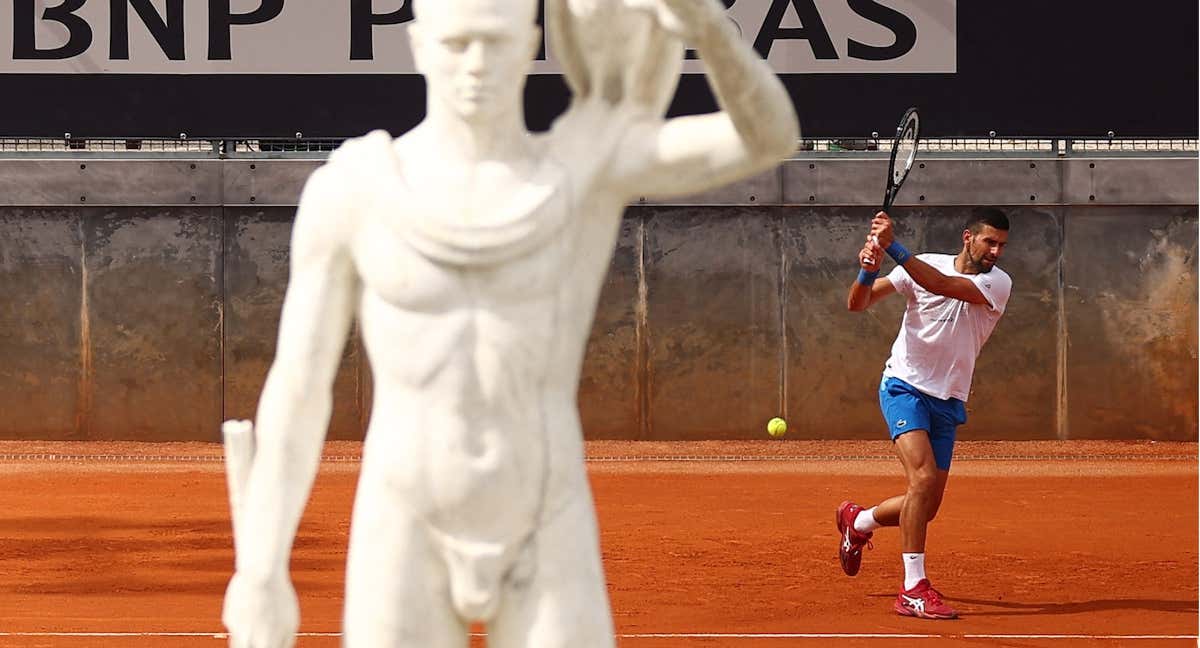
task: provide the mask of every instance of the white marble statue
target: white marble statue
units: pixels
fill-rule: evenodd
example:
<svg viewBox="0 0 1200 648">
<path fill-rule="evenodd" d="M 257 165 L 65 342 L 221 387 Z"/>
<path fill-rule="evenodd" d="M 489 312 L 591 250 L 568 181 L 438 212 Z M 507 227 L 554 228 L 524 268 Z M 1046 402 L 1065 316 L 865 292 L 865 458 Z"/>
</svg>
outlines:
<svg viewBox="0 0 1200 648">
<path fill-rule="evenodd" d="M 626 203 L 637 196 L 661 197 L 696 192 L 770 168 L 793 150 L 798 133 L 790 99 L 772 71 L 739 36 L 716 0 L 547 0 L 547 29 L 575 96 L 548 134 L 527 133 L 522 110 L 523 82 L 540 42 L 536 0 L 418 0 L 410 33 L 417 67 L 428 80 L 427 119 L 397 140 L 380 131 L 346 143 L 307 181 L 291 240 L 291 270 L 274 361 L 258 405 L 256 429 L 245 421 L 225 423 L 236 545 L 236 572 L 226 594 L 223 617 L 234 648 L 292 647 L 299 611 L 288 568 L 293 539 L 315 475 L 331 410 L 331 388 L 351 322 L 357 316 L 373 372 L 375 392 L 350 533 L 343 644 L 353 648 L 466 647 L 470 622 L 485 622 L 491 648 L 613 647 L 614 638 L 575 397 L 586 343 Z M 664 120 L 679 75 L 684 41 L 701 53 L 723 112 Z"/>
</svg>

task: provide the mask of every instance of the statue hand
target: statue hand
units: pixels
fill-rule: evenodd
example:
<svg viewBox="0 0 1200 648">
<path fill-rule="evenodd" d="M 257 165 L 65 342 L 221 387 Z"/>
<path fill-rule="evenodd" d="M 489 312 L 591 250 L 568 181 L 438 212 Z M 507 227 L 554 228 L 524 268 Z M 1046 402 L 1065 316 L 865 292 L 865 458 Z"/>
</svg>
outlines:
<svg viewBox="0 0 1200 648">
<path fill-rule="evenodd" d="M 271 580 L 266 583 L 253 583 L 240 574 L 235 574 L 231 580 L 225 595 L 222 620 L 229 633 L 231 648 L 293 648 L 299 623 L 299 611 L 298 598 L 290 580 L 286 575 Z"/>
<path fill-rule="evenodd" d="M 723 7 L 714 0 L 624 0 L 631 9 L 651 12 L 655 16 L 660 27 L 671 35 L 693 44 L 697 37 L 705 33 L 714 24 L 726 20 Z"/>
</svg>

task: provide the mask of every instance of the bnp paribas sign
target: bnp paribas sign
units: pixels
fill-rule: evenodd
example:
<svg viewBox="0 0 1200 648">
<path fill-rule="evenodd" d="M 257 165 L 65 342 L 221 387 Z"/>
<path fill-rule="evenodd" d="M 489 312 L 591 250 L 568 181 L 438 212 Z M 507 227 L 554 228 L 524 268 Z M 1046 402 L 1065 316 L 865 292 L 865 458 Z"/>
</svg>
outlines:
<svg viewBox="0 0 1200 648">
<path fill-rule="evenodd" d="M 415 74 L 405 27 L 412 19 L 411 0 L 6 0 L 12 10 L 0 10 L 0 73 L 171 74 Z M 956 0 L 724 0 L 729 19 L 778 73 L 954 73 L 957 69 Z M 561 70 L 548 46 L 533 67 L 536 74 L 556 74 Z M 686 61 L 684 71 L 701 72 L 701 61 Z"/>
</svg>

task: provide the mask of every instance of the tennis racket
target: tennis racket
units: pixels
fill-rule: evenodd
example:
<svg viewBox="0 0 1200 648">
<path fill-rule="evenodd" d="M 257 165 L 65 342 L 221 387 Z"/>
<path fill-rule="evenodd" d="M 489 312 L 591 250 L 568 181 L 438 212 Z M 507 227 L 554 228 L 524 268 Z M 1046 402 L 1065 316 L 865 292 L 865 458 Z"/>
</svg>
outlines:
<svg viewBox="0 0 1200 648">
<path fill-rule="evenodd" d="M 881 211 L 886 213 L 890 211 L 895 198 L 906 179 L 915 161 L 919 142 L 919 116 L 917 108 L 911 107 L 904 114 L 897 128 L 891 150 L 885 192 Z M 872 237 L 877 245 L 877 237 Z"/>
<path fill-rule="evenodd" d="M 917 109 L 913 107 L 908 109 L 901 120 L 897 129 L 891 152 L 885 193 L 881 211 L 888 212 L 915 162 L 919 140 L 919 117 Z"/>
</svg>

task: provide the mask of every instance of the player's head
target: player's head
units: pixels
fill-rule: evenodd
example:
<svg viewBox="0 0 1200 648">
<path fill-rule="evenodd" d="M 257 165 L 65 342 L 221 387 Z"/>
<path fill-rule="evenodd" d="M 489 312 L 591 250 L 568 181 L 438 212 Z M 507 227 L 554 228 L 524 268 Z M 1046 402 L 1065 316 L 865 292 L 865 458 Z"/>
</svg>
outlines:
<svg viewBox="0 0 1200 648">
<path fill-rule="evenodd" d="M 428 87 L 430 110 L 448 110 L 468 122 L 485 122 L 501 113 L 520 109 L 525 78 L 541 41 L 541 30 L 536 24 L 538 0 L 418 0 L 414 5 L 414 20 L 409 29 L 416 68 L 425 76 Z"/>
<path fill-rule="evenodd" d="M 999 209 L 988 207 L 981 207 L 973 209 L 967 221 L 962 235 L 965 260 L 969 272 L 984 273 L 989 272 L 997 262 L 1007 244 L 1009 225 L 1008 217 Z"/>
</svg>

